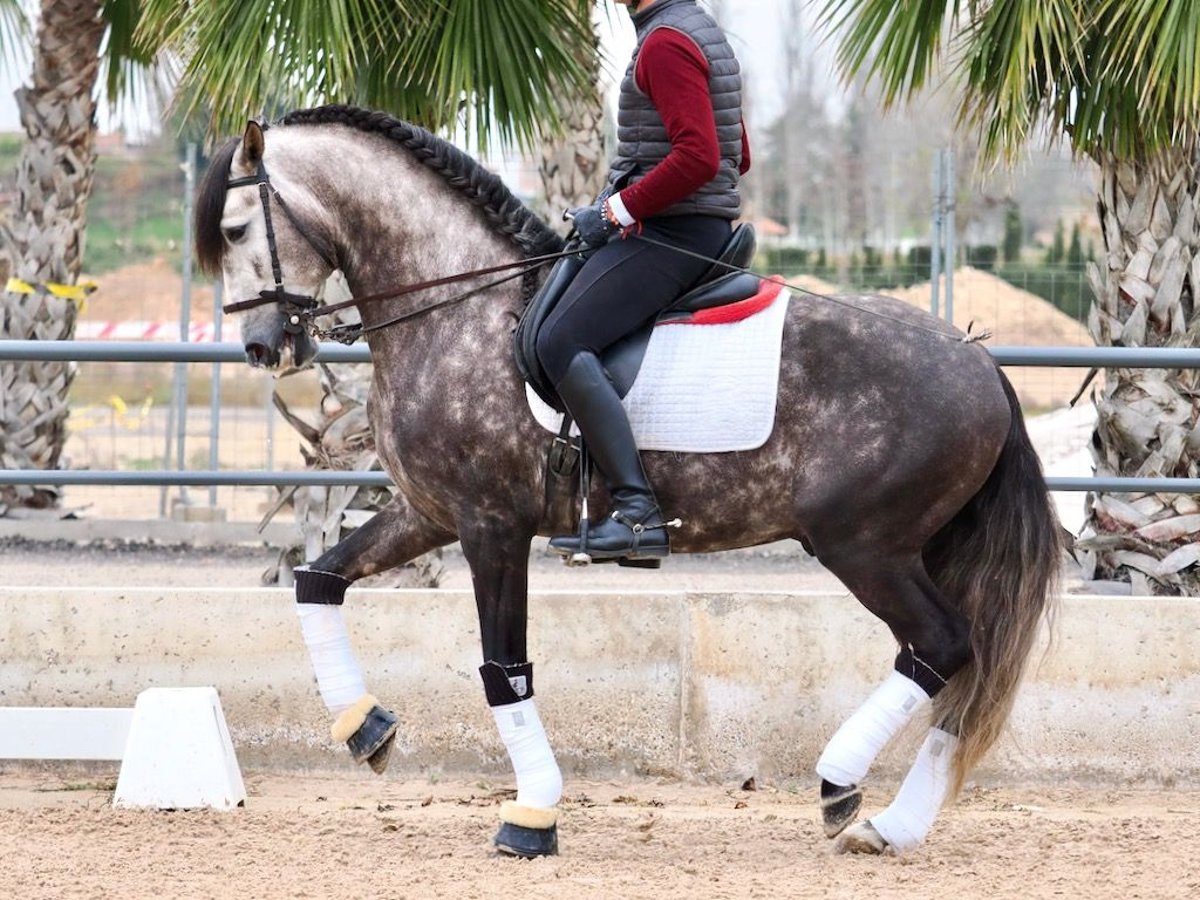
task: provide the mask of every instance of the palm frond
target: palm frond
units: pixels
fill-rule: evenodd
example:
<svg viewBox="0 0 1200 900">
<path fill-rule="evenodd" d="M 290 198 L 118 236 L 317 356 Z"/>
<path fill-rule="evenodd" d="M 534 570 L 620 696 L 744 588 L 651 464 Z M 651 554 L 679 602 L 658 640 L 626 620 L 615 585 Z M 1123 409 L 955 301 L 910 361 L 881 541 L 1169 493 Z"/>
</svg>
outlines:
<svg viewBox="0 0 1200 900">
<path fill-rule="evenodd" d="M 7 74 L 11 76 L 20 77 L 24 75 L 25 71 L 19 71 L 30 43 L 29 22 L 22 4 L 20 0 L 0 0 L 0 58 Z"/>
<path fill-rule="evenodd" d="M 1123 157 L 1169 147 L 1193 147 L 1200 127 L 1200 0 L 1011 0 L 895 3 L 882 0 L 826 0 L 824 22 L 839 31 L 838 65 L 849 78 L 862 73 L 878 78 L 888 104 L 907 97 L 927 83 L 940 54 L 955 53 L 946 71 L 963 77 L 960 121 L 980 131 L 982 158 L 993 160 L 1017 154 L 1044 126 L 1052 138 L 1065 139 L 1077 154 L 1113 153 Z"/>
<path fill-rule="evenodd" d="M 559 93 L 584 89 L 590 72 L 577 61 L 579 47 L 592 47 L 587 0 L 432 0 L 397 2 L 369 0 L 195 0 L 181 15 L 169 0 L 146 0 L 141 33 L 147 42 L 177 48 L 187 58 L 180 86 L 187 112 L 211 111 L 213 132 L 235 131 L 266 105 L 281 101 L 292 107 L 328 101 L 349 102 L 379 108 L 437 130 L 464 126 L 474 140 L 485 146 L 494 120 L 502 140 L 530 141 L 555 114 L 551 99 Z"/>
<path fill-rule="evenodd" d="M 912 95 L 925 86 L 942 49 L 942 39 L 947 27 L 959 19 L 962 0 L 915 0 L 899 4 L 891 0 L 826 0 L 818 20 L 839 35 L 838 65 L 848 77 L 864 74 L 879 81 L 885 103 L 889 106 Z"/>
</svg>

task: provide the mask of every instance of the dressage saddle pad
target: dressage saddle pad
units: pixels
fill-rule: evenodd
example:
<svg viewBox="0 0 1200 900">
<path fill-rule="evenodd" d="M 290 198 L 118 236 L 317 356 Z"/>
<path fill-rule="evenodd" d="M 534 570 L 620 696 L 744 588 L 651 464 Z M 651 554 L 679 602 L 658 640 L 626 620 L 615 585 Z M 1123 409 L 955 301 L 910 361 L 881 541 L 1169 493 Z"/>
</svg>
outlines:
<svg viewBox="0 0 1200 900">
<path fill-rule="evenodd" d="M 774 428 L 783 328 L 790 295 L 779 281 L 763 280 L 756 295 L 740 302 L 663 320 L 654 327 L 638 375 L 623 400 L 639 449 L 685 452 L 722 452 L 755 449 L 765 443 Z M 544 429 L 558 433 L 563 416 L 547 404 L 527 384 L 526 392 L 532 413 Z"/>
</svg>

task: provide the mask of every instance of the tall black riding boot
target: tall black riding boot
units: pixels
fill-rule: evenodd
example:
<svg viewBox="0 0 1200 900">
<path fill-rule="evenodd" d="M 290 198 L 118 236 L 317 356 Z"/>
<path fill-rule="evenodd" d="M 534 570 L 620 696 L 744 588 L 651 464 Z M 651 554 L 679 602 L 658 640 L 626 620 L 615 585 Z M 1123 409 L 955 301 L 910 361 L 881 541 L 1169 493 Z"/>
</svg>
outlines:
<svg viewBox="0 0 1200 900">
<path fill-rule="evenodd" d="M 552 549 L 567 556 L 583 552 L 595 559 L 661 560 L 669 554 L 669 540 L 663 518 L 645 475 L 626 412 L 616 391 L 595 354 L 586 351 L 574 357 L 556 389 L 583 436 L 589 453 L 606 480 L 614 504 L 610 516 L 588 527 L 585 544 L 578 534 L 553 538 L 550 543 Z"/>
</svg>

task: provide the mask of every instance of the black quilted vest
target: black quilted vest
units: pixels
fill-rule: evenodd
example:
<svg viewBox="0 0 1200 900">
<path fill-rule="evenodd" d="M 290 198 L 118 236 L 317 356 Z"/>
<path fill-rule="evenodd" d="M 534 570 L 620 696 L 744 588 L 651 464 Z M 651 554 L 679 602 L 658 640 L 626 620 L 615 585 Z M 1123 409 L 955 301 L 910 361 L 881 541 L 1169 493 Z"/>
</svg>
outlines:
<svg viewBox="0 0 1200 900">
<path fill-rule="evenodd" d="M 704 214 L 733 219 L 738 217 L 740 209 L 738 183 L 742 152 L 741 70 L 733 51 L 717 23 L 692 0 L 658 0 L 653 5 L 632 15 L 638 42 L 620 88 L 616 157 L 612 160 L 609 182 L 622 188 L 637 182 L 666 157 L 671 147 L 662 119 L 648 97 L 636 86 L 635 75 L 638 54 L 647 37 L 660 27 L 671 27 L 689 36 L 699 47 L 709 64 L 709 91 L 713 108 L 721 160 L 717 176 L 686 199 L 655 215 Z"/>
</svg>

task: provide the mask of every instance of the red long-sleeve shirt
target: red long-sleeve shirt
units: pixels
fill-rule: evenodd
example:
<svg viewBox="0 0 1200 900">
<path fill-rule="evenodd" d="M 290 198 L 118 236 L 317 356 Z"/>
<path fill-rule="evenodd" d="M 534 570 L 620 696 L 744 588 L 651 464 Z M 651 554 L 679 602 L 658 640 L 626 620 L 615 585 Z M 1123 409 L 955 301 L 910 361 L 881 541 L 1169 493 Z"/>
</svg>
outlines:
<svg viewBox="0 0 1200 900">
<path fill-rule="evenodd" d="M 623 207 L 632 221 L 644 219 L 686 198 L 716 176 L 720 163 L 720 153 L 709 88 L 709 65 L 702 52 L 691 38 L 672 28 L 658 28 L 645 40 L 639 53 L 635 73 L 636 84 L 650 98 L 664 123 L 671 145 L 668 155 L 640 181 L 619 193 L 614 209 L 619 217 Z M 747 135 L 743 125 L 740 174 L 749 170 L 751 157 Z"/>
</svg>

